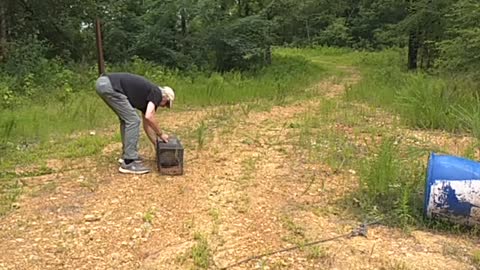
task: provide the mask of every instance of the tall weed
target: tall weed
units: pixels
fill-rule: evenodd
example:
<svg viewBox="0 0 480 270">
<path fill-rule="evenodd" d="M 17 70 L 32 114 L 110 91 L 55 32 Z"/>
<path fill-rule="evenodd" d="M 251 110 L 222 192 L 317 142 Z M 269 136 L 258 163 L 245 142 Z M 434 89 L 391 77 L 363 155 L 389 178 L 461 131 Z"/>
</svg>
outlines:
<svg viewBox="0 0 480 270">
<path fill-rule="evenodd" d="M 388 223 L 402 227 L 406 227 L 415 223 L 421 220 L 422 199 L 421 195 L 424 181 L 424 168 L 419 159 L 419 151 L 402 151 L 393 138 L 385 138 L 372 158 L 363 163 L 360 172 L 361 187 L 357 195 L 362 209 L 367 215 L 381 217 Z"/>
<path fill-rule="evenodd" d="M 448 77 L 441 74 L 435 76 L 420 72 L 408 72 L 403 68 L 405 56 L 403 51 L 389 50 L 382 52 L 364 54 L 357 63 L 363 69 L 362 80 L 357 84 L 352 86 L 346 94 L 347 100 L 357 100 L 364 101 L 400 115 L 405 124 L 415 128 L 432 129 L 439 129 L 457 132 L 470 132 L 479 139 L 480 123 L 478 119 L 480 112 L 479 105 L 479 85 L 468 81 Z"/>
<path fill-rule="evenodd" d="M 81 65 L 74 67 L 61 66 L 59 62 L 53 61 L 47 65 L 50 71 L 39 74 L 30 74 L 20 81 L 11 79 L 5 74 L 0 74 L 0 92 L 3 96 L 0 102 L 0 141 L 10 141 L 14 143 L 28 139 L 43 140 L 55 135 L 63 135 L 82 130 L 101 127 L 114 122 L 115 116 L 96 94 L 94 89 L 95 73 L 91 66 Z M 127 71 L 143 75 L 160 85 L 172 85 L 177 91 L 177 103 L 179 110 L 194 106 L 203 106 L 229 104 L 235 104 L 246 101 L 255 101 L 264 99 L 273 100 L 281 104 L 285 103 L 287 97 L 293 94 L 301 95 L 303 88 L 323 75 L 323 69 L 317 65 L 310 63 L 302 57 L 275 54 L 272 66 L 266 67 L 256 73 L 240 72 L 221 73 L 193 72 L 181 73 L 175 70 L 169 70 L 137 58 L 130 64 L 111 68 L 111 71 Z M 44 76 L 41 81 L 39 76 Z"/>
</svg>

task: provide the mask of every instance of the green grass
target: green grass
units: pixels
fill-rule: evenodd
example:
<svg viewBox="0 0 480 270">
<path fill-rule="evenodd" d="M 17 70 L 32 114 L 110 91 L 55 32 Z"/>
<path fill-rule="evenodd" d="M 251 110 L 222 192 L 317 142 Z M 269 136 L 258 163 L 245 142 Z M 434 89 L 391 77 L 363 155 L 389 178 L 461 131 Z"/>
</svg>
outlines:
<svg viewBox="0 0 480 270">
<path fill-rule="evenodd" d="M 142 218 L 144 222 L 151 224 L 153 224 L 153 223 L 155 216 L 156 209 L 154 208 L 150 208 L 149 210 L 144 213 Z"/>
<path fill-rule="evenodd" d="M 54 173 L 55 171 L 47 166 L 46 161 L 49 159 L 69 159 L 95 156 L 99 155 L 104 147 L 109 144 L 112 140 L 109 136 L 89 135 L 78 135 L 75 139 L 71 138 L 67 138 L 29 144 L 25 144 L 20 147 L 10 144 L 3 150 L 9 152 L 0 158 L 0 191 L 0 217 L 8 212 L 22 191 L 22 186 L 18 179 L 25 177 L 32 177 Z M 48 185 L 41 190 L 43 192 L 49 191 Z M 20 169 L 25 172 L 19 173 L 15 172 L 15 168 Z M 88 188 L 94 188 L 91 182 Z"/>
<path fill-rule="evenodd" d="M 329 256 L 325 248 L 320 246 L 313 246 L 307 248 L 307 259 L 314 260 L 322 260 L 328 258 Z"/>
<path fill-rule="evenodd" d="M 471 258 L 472 260 L 473 266 L 477 268 L 478 269 L 480 269 L 480 250 L 474 250 Z"/>
<path fill-rule="evenodd" d="M 323 99 L 318 107 L 310 109 L 296 123 L 291 123 L 290 127 L 297 131 L 299 150 L 305 151 L 308 162 L 325 164 L 332 168 L 334 173 L 353 173 L 358 176 L 360 183 L 359 188 L 350 195 L 339 200 L 342 208 L 346 208 L 363 220 L 370 220 L 383 219 L 387 224 L 407 229 L 412 226 L 424 225 L 422 212 L 425 172 L 424 157 L 428 156 L 428 149 L 423 149 L 416 145 L 396 139 L 401 134 L 394 120 L 390 125 L 386 125 L 375 110 L 371 110 L 344 100 Z M 317 183 L 322 187 L 323 183 Z"/>
<path fill-rule="evenodd" d="M 289 234 L 281 238 L 285 241 L 295 245 L 299 245 L 301 246 L 306 243 L 309 239 L 306 239 L 306 229 L 301 225 L 295 222 L 292 217 L 286 213 L 282 215 L 279 217 L 283 227 L 289 231 Z"/>
<path fill-rule="evenodd" d="M 196 244 L 192 247 L 191 252 L 191 257 L 193 260 L 194 266 L 201 269 L 208 269 L 211 263 L 211 251 L 209 246 L 208 243 L 207 237 L 200 233 L 195 233 L 194 238 L 196 242 Z"/>
<path fill-rule="evenodd" d="M 22 189 L 20 182 L 16 179 L 14 175 L 7 175 L 9 176 L 2 175 L 0 182 L 0 217 L 2 216 L 12 209 L 13 204 L 21 193 Z"/>
<path fill-rule="evenodd" d="M 204 121 L 203 120 L 197 128 L 196 128 L 194 132 L 195 132 L 197 144 L 197 149 L 200 150 L 203 148 L 205 143 L 207 131 L 207 127 Z"/>
<path fill-rule="evenodd" d="M 184 252 L 180 253 L 176 256 L 175 261 L 183 266 L 189 259 L 193 264 L 190 269 L 210 269 L 212 262 L 212 251 L 209 245 L 207 237 L 203 233 L 195 232 L 193 237 L 195 244 L 188 250 Z M 190 228 L 194 226 L 189 226 Z"/>
<path fill-rule="evenodd" d="M 259 166 L 257 165 L 259 158 L 257 157 L 249 157 L 249 158 L 242 160 L 242 173 L 239 179 L 240 182 L 242 186 L 248 186 L 254 176 L 256 169 Z"/>
<path fill-rule="evenodd" d="M 102 127 L 112 123 L 115 118 L 113 113 L 96 95 L 95 91 L 91 89 L 91 93 L 85 92 L 73 94 L 65 104 L 54 98 L 48 101 L 38 103 L 33 100 L 31 104 L 20 106 L 15 108 L 2 110 L 0 116 L 0 143 L 4 144 L 8 142 L 16 143 L 24 141 L 29 142 L 37 142 L 46 141 L 55 137 L 61 137 L 74 132 Z"/>
<path fill-rule="evenodd" d="M 300 56 L 286 53 L 275 53 L 272 65 L 254 73 L 243 72 L 215 73 L 182 73 L 175 71 L 170 71 L 150 63 L 139 60 L 129 66 L 111 68 L 113 71 L 118 70 L 134 72 L 143 75 L 161 85 L 167 84 L 173 86 L 177 91 L 177 105 L 180 110 L 198 106 L 237 104 L 243 102 L 251 102 L 264 99 L 273 100 L 279 103 L 285 102 L 286 97 L 293 94 L 298 95 L 307 86 L 324 75 L 325 69 L 321 65 L 317 65 Z M 17 97 L 24 105 L 12 106 L 1 110 L 0 119 L 0 141 L 3 145 L 8 142 L 16 142 L 24 140 L 47 140 L 54 135 L 62 136 L 76 131 L 103 127 L 115 121 L 115 116 L 97 95 L 94 88 L 95 75 L 85 72 L 84 79 L 90 84 L 82 83 L 78 88 L 73 85 L 77 78 L 71 82 L 72 86 L 67 89 L 60 87 L 54 90 L 50 89 L 37 89 L 41 98 L 29 97 Z"/>
<path fill-rule="evenodd" d="M 425 168 L 419 157 L 427 153 L 418 150 L 414 151 L 406 147 L 400 147 L 393 138 L 385 137 L 378 148 L 372 151 L 371 156 L 361 163 L 360 174 L 361 186 L 356 196 L 360 206 L 366 218 L 383 218 L 383 222 L 388 224 L 405 228 L 416 225 L 423 220 L 422 216 L 423 198 L 423 190 L 425 175 Z"/>
<path fill-rule="evenodd" d="M 39 176 L 52 173 L 54 171 L 47 167 L 43 166 L 36 169 L 36 171 L 23 173 L 7 172 L 4 171 L 0 172 L 0 217 L 2 216 L 12 209 L 14 203 L 18 197 L 22 192 L 22 187 L 23 185 L 19 178 L 28 177 Z M 48 186 L 44 188 L 48 188 Z"/>
<path fill-rule="evenodd" d="M 172 85 L 177 91 L 177 104 L 183 107 L 237 104 L 243 102 L 251 102 L 260 99 L 268 99 L 283 102 L 285 98 L 296 91 L 300 91 L 325 74 L 325 68 L 320 65 L 314 64 L 303 56 L 290 53 L 285 53 L 281 48 L 273 52 L 272 65 L 253 72 L 237 72 L 219 73 L 213 72 L 209 73 L 195 72 L 183 73 L 166 70 L 152 64 L 138 60 L 130 66 L 123 68 L 133 72 L 144 75 L 156 83 Z"/>
<path fill-rule="evenodd" d="M 451 78 L 441 74 L 433 75 L 421 72 L 406 72 L 405 53 L 399 49 L 373 53 L 364 53 L 352 61 L 358 66 L 362 74 L 362 79 L 359 83 L 348 88 L 344 99 L 349 103 L 361 101 L 382 109 L 388 113 L 400 116 L 402 126 L 429 130 L 436 129 L 469 134 L 480 139 L 480 104 L 479 86 L 471 81 Z M 434 221 L 424 220 L 422 213 L 422 209 L 425 175 L 425 161 L 429 151 L 439 151 L 439 149 L 427 149 L 396 142 L 395 131 L 391 131 L 376 129 L 375 133 L 382 135 L 383 139 L 379 146 L 371 145 L 356 171 L 360 171 L 361 186 L 354 198 L 363 217 L 381 217 L 390 225 L 403 227 L 420 226 L 451 231 L 464 231 L 460 226 Z M 464 153 L 466 157 L 474 158 L 475 149 L 479 142 L 474 142 Z"/>
<path fill-rule="evenodd" d="M 329 65 L 331 67 L 335 67 L 339 65 L 351 65 L 356 63 L 357 59 L 359 59 L 364 53 L 355 51 L 351 49 L 345 48 L 339 48 L 316 46 L 318 47 L 306 48 L 277 48 L 275 52 L 283 56 L 299 56 L 304 57 L 312 61 Z M 328 70 L 332 72 L 336 72 L 338 70 L 332 69 Z"/>
<path fill-rule="evenodd" d="M 45 166 L 45 162 L 49 159 L 53 158 L 58 159 L 64 159 L 79 158 L 101 154 L 102 149 L 112 141 L 111 136 L 89 135 L 80 134 L 75 138 L 65 138 L 31 144 L 26 144 L 24 148 L 19 148 L 12 144 L 5 149 L 5 150 L 10 152 L 1 158 L 0 169 L 3 171 L 10 171 L 17 167 L 30 168 Z"/>
<path fill-rule="evenodd" d="M 381 218 L 385 219 L 388 224 L 405 228 L 416 225 L 422 222 L 422 197 L 424 185 L 424 167 L 421 157 L 426 156 L 428 152 L 396 141 L 394 130 L 378 127 L 367 121 L 371 116 L 369 111 L 362 111 L 361 107 L 357 107 L 342 101 L 323 100 L 320 107 L 306 113 L 300 121 L 290 125 L 299 131 L 298 137 L 300 149 L 307 153 L 308 162 L 325 164 L 332 168 L 334 173 L 343 173 L 353 171 L 357 174 L 360 180 L 360 188 L 351 195 L 341 200 L 341 204 L 363 219 L 370 220 Z M 378 138 L 376 134 L 382 134 L 382 137 Z"/>
<path fill-rule="evenodd" d="M 95 75 L 90 72 L 79 72 L 83 77 L 83 81 L 67 72 L 68 76 L 60 76 L 65 83 L 57 85 L 55 89 L 37 89 L 41 86 L 29 85 L 35 91 L 42 92 L 38 99 L 33 96 L 18 97 L 19 104 L 0 109 L 0 168 L 5 170 L 12 169 L 16 162 L 25 158 L 32 161 L 27 155 L 45 151 L 38 145 L 44 145 L 54 139 L 60 147 L 66 137 L 73 133 L 110 126 L 117 122 L 116 117 L 97 95 L 94 88 Z M 310 62 L 303 57 L 287 53 L 274 53 L 273 64 L 255 73 L 246 73 L 232 72 L 223 74 L 217 73 L 182 73 L 166 70 L 153 64 L 139 60 L 120 69 L 141 74 L 160 84 L 169 84 L 177 89 L 177 110 L 184 110 L 197 106 L 235 104 L 245 102 L 251 103 L 243 107 L 245 114 L 256 107 L 271 103 L 284 104 L 288 96 L 300 97 L 304 88 L 316 80 L 325 75 L 325 67 Z M 70 157 L 95 154 L 101 143 L 89 138 L 81 138 L 69 153 L 60 157 Z M 196 131 L 198 148 L 203 147 L 207 130 L 201 125 Z M 17 153 L 26 149 L 27 156 Z M 63 152 L 55 146 L 52 150 Z M 111 69 L 119 71 L 120 67 L 115 67 Z"/>
<path fill-rule="evenodd" d="M 364 54 L 356 60 L 362 71 L 362 80 L 348 91 L 346 96 L 348 101 L 363 101 L 385 109 L 390 112 L 398 114 L 406 125 L 417 128 L 428 129 L 439 129 L 454 132 L 469 132 L 474 136 L 480 139 L 480 110 L 478 106 L 480 101 L 479 90 L 479 85 L 471 81 L 447 77 L 446 75 L 436 76 L 421 72 L 406 72 L 405 53 L 399 50 L 391 50 L 382 52 Z"/>
<path fill-rule="evenodd" d="M 355 158 L 360 150 L 352 141 L 347 134 L 335 128 L 341 126 L 348 128 L 363 126 L 362 117 L 362 112 L 354 109 L 348 104 L 336 100 L 324 99 L 319 107 L 305 113 L 298 123 L 292 125 L 300 127 L 299 144 L 302 148 L 307 149 L 309 161 L 314 163 L 319 162 L 325 163 L 337 171 L 350 167 L 357 162 Z"/>
</svg>

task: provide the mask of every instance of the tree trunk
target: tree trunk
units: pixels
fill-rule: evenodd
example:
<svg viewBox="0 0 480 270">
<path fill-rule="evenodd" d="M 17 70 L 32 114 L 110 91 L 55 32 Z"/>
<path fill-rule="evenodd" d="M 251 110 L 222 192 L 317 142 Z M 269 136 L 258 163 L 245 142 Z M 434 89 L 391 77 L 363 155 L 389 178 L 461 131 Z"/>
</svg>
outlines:
<svg viewBox="0 0 480 270">
<path fill-rule="evenodd" d="M 237 1 L 238 5 L 237 7 L 238 17 L 243 17 L 242 14 L 242 1 L 240 0 Z"/>
<path fill-rule="evenodd" d="M 220 10 L 224 12 L 227 10 L 227 4 L 225 0 L 220 0 Z"/>
<path fill-rule="evenodd" d="M 244 16 L 247 17 L 251 15 L 251 10 L 249 4 L 249 2 L 247 1 L 245 1 L 244 6 Z"/>
<path fill-rule="evenodd" d="M 417 64 L 418 52 L 419 46 L 418 35 L 417 31 L 412 30 L 409 35 L 408 50 L 408 68 L 409 70 L 413 70 L 417 69 Z"/>
<path fill-rule="evenodd" d="M 0 4 L 0 61 L 5 57 L 6 53 L 7 30 L 6 19 L 6 5 L 5 1 L 1 1 Z"/>
<path fill-rule="evenodd" d="M 265 50 L 265 62 L 268 66 L 269 65 L 272 63 L 272 57 L 271 46 L 268 46 Z"/>
<path fill-rule="evenodd" d="M 309 19 L 308 17 L 305 22 L 306 23 L 306 27 L 307 35 L 308 45 L 311 46 L 312 44 L 310 34 Z"/>
<path fill-rule="evenodd" d="M 187 17 L 187 13 L 184 7 L 181 12 L 181 32 L 183 37 L 185 37 L 187 34 L 187 20 L 186 15 Z"/>
<path fill-rule="evenodd" d="M 105 65 L 103 49 L 103 45 L 101 29 L 101 25 L 100 18 L 97 17 L 95 20 L 95 29 L 96 37 L 97 53 L 98 69 L 99 75 L 101 75 L 105 74 Z"/>
</svg>

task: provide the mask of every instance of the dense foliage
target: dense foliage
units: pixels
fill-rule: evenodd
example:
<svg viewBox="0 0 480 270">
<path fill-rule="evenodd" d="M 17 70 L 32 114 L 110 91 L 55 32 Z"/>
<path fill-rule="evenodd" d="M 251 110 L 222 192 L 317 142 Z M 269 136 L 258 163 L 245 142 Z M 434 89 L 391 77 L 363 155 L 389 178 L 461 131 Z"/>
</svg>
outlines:
<svg viewBox="0 0 480 270">
<path fill-rule="evenodd" d="M 394 47 L 404 49 L 405 68 L 444 72 L 456 76 L 477 76 L 480 65 L 480 3 L 475 0 L 361 0 L 197 0 L 55 0 L 35 1 L 21 0 L 1 0 L 0 8 L 0 107 L 12 107 L 20 100 L 29 100 L 37 92 L 57 93 L 60 99 L 79 88 L 71 84 L 87 84 L 85 78 L 95 78 L 96 68 L 95 19 L 101 19 L 107 70 L 142 59 L 171 69 L 191 72 L 204 71 L 258 70 L 271 63 L 272 46 L 308 47 L 313 46 L 329 46 L 371 51 Z"/>
<path fill-rule="evenodd" d="M 65 61 L 86 62 L 95 60 L 94 21 L 96 17 L 102 18 L 105 43 L 105 55 L 108 62 L 125 62 L 135 56 L 169 66 L 184 69 L 190 68 L 243 69 L 270 63 L 270 45 L 322 45 L 348 47 L 364 49 L 379 49 L 387 47 L 408 47 L 408 63 L 410 68 L 424 68 L 443 67 L 452 71 L 478 71 L 480 48 L 480 3 L 475 0 L 364 0 L 360 1 L 346 0 L 119 0 L 84 1 L 76 0 L 47 0 L 43 1 L 3 0 L 0 4 L 0 54 L 6 73 L 15 74 L 33 71 L 44 58 L 59 58 Z"/>
</svg>

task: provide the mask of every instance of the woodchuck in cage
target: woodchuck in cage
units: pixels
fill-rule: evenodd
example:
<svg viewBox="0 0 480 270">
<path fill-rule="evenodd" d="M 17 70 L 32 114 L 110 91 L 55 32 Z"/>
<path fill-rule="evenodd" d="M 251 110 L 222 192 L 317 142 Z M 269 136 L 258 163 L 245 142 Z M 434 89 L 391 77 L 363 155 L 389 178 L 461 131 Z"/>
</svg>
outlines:
<svg viewBox="0 0 480 270">
<path fill-rule="evenodd" d="M 157 138 L 157 146 L 156 150 L 158 171 L 162 174 L 167 175 L 183 175 L 184 157 L 184 150 L 183 146 L 180 141 L 176 136 L 173 135 L 169 137 L 168 143 L 163 142 L 161 139 Z"/>
</svg>

